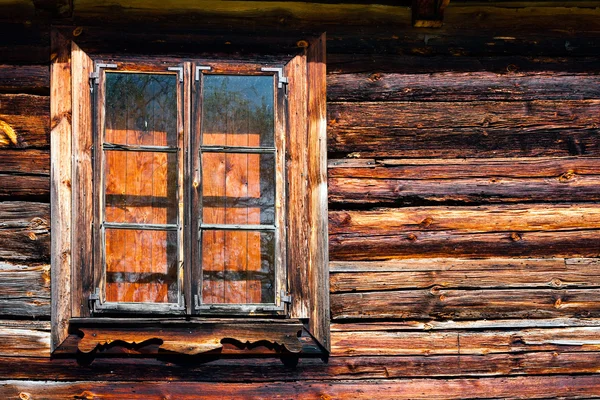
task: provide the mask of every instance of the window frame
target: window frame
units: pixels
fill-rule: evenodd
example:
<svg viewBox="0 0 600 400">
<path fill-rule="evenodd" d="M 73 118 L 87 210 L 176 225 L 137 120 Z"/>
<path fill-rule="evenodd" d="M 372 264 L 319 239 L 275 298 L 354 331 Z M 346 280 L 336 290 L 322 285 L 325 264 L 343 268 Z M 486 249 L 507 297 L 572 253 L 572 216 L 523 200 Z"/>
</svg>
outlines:
<svg viewBox="0 0 600 400">
<path fill-rule="evenodd" d="M 82 273 L 82 267 L 88 266 L 92 245 L 89 222 L 93 213 L 91 190 L 93 142 L 89 77 L 94 71 L 93 59 L 110 59 L 113 54 L 110 43 L 104 44 L 101 37 L 79 36 L 86 27 L 58 27 L 51 31 L 51 172 L 52 258 L 52 313 L 51 352 L 71 354 L 79 346 L 89 349 L 90 343 L 95 343 L 94 352 L 110 347 L 110 343 L 138 343 L 146 337 L 162 339 L 164 343 L 185 340 L 176 335 L 184 324 L 187 328 L 186 343 L 200 343 L 199 348 L 213 348 L 231 339 L 239 340 L 240 346 L 248 350 L 252 347 L 250 337 L 257 343 L 266 341 L 273 344 L 277 354 L 291 348 L 298 349 L 298 340 L 302 343 L 297 355 L 326 354 L 330 349 L 329 330 L 326 157 L 325 75 L 325 34 L 296 38 L 291 47 L 288 37 L 277 38 L 280 47 L 273 52 L 273 42 L 265 43 L 265 59 L 284 60 L 283 75 L 290 80 L 286 114 L 285 188 L 288 194 L 286 230 L 288 235 L 285 247 L 288 270 L 287 280 L 291 299 L 288 317 L 283 319 L 266 319 L 194 317 L 185 321 L 166 316 L 135 321 L 125 318 L 94 318 L 90 316 L 88 300 L 83 296 L 93 288 L 94 281 Z M 188 57 L 160 56 L 163 61 L 191 61 L 200 58 L 193 54 Z M 243 56 L 243 50 L 231 59 L 256 60 L 256 55 Z M 183 69 L 184 78 L 192 79 L 192 67 Z M 196 45 L 211 38 L 199 35 Z M 189 118 L 183 125 L 184 130 L 191 131 Z M 98 50 L 98 43 L 108 46 Z M 189 249 L 188 237 L 183 246 Z M 221 61 L 231 58 L 219 55 Z M 184 348 L 178 345 L 181 353 L 186 353 Z"/>
</svg>

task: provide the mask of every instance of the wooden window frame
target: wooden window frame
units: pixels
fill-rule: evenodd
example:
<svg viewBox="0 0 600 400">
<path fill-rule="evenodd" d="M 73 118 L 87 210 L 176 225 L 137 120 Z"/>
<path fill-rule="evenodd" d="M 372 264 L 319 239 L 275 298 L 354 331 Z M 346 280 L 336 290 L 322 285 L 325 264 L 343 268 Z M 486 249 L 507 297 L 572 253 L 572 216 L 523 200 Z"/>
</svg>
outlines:
<svg viewBox="0 0 600 400">
<path fill-rule="evenodd" d="M 94 52 L 84 38 L 79 38 L 82 27 L 58 27 L 51 31 L 51 150 L 52 284 L 51 349 L 53 354 L 102 353 L 122 342 L 127 346 L 161 342 L 158 351 L 193 354 L 219 349 L 227 354 L 228 343 L 237 343 L 232 353 L 254 355 L 258 344 L 271 343 L 258 353 L 303 356 L 327 354 L 330 348 L 329 330 L 328 239 L 327 233 L 325 35 L 298 38 L 293 42 L 299 44 L 294 54 L 278 55 L 283 74 L 288 79 L 285 142 L 285 189 L 286 193 L 284 257 L 287 268 L 287 284 L 291 301 L 287 308 L 287 318 L 254 318 L 193 316 L 183 319 L 167 315 L 139 319 L 91 317 L 86 293 L 92 293 L 95 278 L 84 272 L 92 263 L 93 246 L 91 222 L 94 216 L 93 161 L 94 136 L 89 76 L 94 70 L 93 59 L 117 59 L 128 55 L 108 56 L 111 52 Z M 200 57 L 183 57 L 172 58 L 187 66 L 181 70 L 187 79 L 193 79 L 192 62 Z M 188 118 L 183 121 L 183 131 L 192 132 L 194 123 Z M 220 59 L 226 63 L 248 60 L 236 57 Z M 184 239 L 184 250 L 191 249 L 189 240 L 195 240 L 188 235 Z M 193 305 L 191 294 L 187 290 L 186 304 Z M 192 204 L 185 194 L 184 204 Z M 192 92 L 183 97 L 191 98 Z"/>
</svg>

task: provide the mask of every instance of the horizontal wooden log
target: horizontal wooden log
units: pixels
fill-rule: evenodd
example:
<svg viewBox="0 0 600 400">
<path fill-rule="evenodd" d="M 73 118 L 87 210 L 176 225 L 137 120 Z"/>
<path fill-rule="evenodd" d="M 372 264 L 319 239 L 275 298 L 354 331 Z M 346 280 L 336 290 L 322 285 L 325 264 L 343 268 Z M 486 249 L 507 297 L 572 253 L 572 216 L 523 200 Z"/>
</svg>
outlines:
<svg viewBox="0 0 600 400">
<path fill-rule="evenodd" d="M 596 327 L 584 327 L 580 328 L 538 329 L 483 331 L 388 332 L 374 331 L 352 331 L 332 332 L 332 353 L 341 356 L 387 356 L 423 354 L 428 355 L 468 355 L 478 355 L 540 351 L 573 352 L 597 352 L 600 348 L 600 343 L 598 335 L 600 328 Z"/>
<path fill-rule="evenodd" d="M 463 73 L 470 72 L 494 72 L 499 74 L 514 73 L 542 72 L 571 73 L 597 73 L 598 58 L 593 57 L 539 57 L 507 55 L 503 56 L 492 56 L 468 57 L 457 54 L 450 57 L 446 56 L 432 55 L 426 57 L 415 55 L 404 55 L 400 57 L 394 54 L 385 54 L 359 53 L 349 54 L 337 53 L 328 51 L 327 58 L 327 69 L 330 76 L 334 74 L 377 74 L 388 73 L 421 74 L 459 71 Z"/>
<path fill-rule="evenodd" d="M 50 54 L 49 43 L 49 21 L 31 20 L 21 21 L 17 20 L 5 21 L 0 25 L 0 62 L 14 64 L 48 64 Z"/>
<path fill-rule="evenodd" d="M 0 321 L 0 356 L 5 357 L 49 357 L 50 353 L 50 327 L 48 323 L 37 321 L 20 321 Z M 9 367 L 13 363 L 7 363 Z"/>
<path fill-rule="evenodd" d="M 596 373 L 600 352 L 522 352 L 511 354 L 465 355 L 397 356 L 332 356 L 326 363 L 319 359 L 303 357 L 295 368 L 286 368 L 279 359 L 268 358 L 232 359 L 179 363 L 175 360 L 146 358 L 104 358 L 95 360 L 88 366 L 79 364 L 73 359 L 33 357 L 0 357 L 0 375 L 5 379 L 44 380 L 51 376 L 53 381 L 75 381 L 80 380 L 103 381 L 117 381 L 142 376 L 149 381 L 153 381 L 244 382 L 304 381 L 314 379 L 327 381 L 338 380 L 390 379 L 414 377 L 508 376 L 515 375 L 568 374 Z M 131 376 L 132 369 L 136 371 L 135 376 Z"/>
<path fill-rule="evenodd" d="M 394 102 L 328 103 L 328 148 L 329 152 L 358 153 L 362 157 L 440 157 L 444 158 L 475 157 L 565 156 L 581 155 L 592 156 L 600 154 L 600 146 L 596 140 L 600 127 L 600 100 L 595 100 L 567 101 L 495 102 L 470 102 L 467 108 L 462 103 L 426 102 Z"/>
<path fill-rule="evenodd" d="M 412 180 L 406 179 L 338 178 L 328 178 L 329 200 L 334 203 L 398 204 L 441 203 L 447 202 L 468 204 L 545 201 L 600 201 L 600 175 L 577 175 L 567 173 L 554 178 L 506 178 L 498 177 L 455 179 Z"/>
<path fill-rule="evenodd" d="M 2 218 L 0 225 L 0 259 L 7 260 L 34 261 L 47 261 L 50 255 L 49 208 L 49 204 L 24 202 L 0 202 L 0 214 Z"/>
<path fill-rule="evenodd" d="M 488 232 L 524 232 L 593 229 L 600 229 L 600 207 L 593 204 L 565 204 L 496 205 L 469 207 L 425 207 L 387 208 L 365 211 L 329 211 L 329 231 L 331 235 L 354 235 L 359 236 L 404 235 L 411 233 L 440 231 L 449 232 L 477 233 Z"/>
<path fill-rule="evenodd" d="M 0 148 L 10 148 L 47 147 L 49 143 L 50 120 L 49 113 L 49 96 L 43 96 L 24 94 L 0 94 Z"/>
<path fill-rule="evenodd" d="M 16 175 L 9 174 L 0 174 L 0 200 L 23 200 L 49 202 L 50 184 L 50 180 L 48 176 Z"/>
<path fill-rule="evenodd" d="M 34 94 L 49 95 L 49 87 L 50 83 L 49 72 L 49 67 L 45 65 L 6 65 L 0 65 L 0 92 L 21 93 L 29 93 Z"/>
<path fill-rule="evenodd" d="M 600 319 L 596 318 L 564 318 L 539 319 L 507 319 L 485 320 L 413 320 L 379 321 L 375 322 L 366 320 L 357 322 L 340 321 L 334 322 L 329 326 L 332 332 L 339 331 L 343 332 L 350 331 L 429 331 L 452 330 L 481 330 L 506 329 L 551 328 L 592 327 L 600 327 Z"/>
<path fill-rule="evenodd" d="M 329 76 L 327 90 L 328 101 L 445 101 L 450 102 L 493 101 L 573 100 L 594 99 L 600 98 L 600 76 L 596 74 L 571 74 L 540 72 L 534 73 L 513 73 L 499 74 L 491 72 L 448 72 L 432 74 L 374 73 L 357 74 L 334 74 Z"/>
<path fill-rule="evenodd" d="M 457 180 L 469 178 L 488 178 L 492 184 L 494 179 L 511 178 L 555 178 L 564 183 L 577 176 L 597 176 L 600 168 L 600 158 L 590 157 L 562 157 L 558 158 L 546 157 L 512 158 L 416 159 L 393 158 L 387 159 L 358 158 L 359 154 L 352 158 L 332 159 L 328 160 L 328 177 L 333 178 L 357 178 L 423 180 Z"/>
<path fill-rule="evenodd" d="M 22 174 L 35 175 L 40 175 L 49 176 L 50 166 L 50 160 L 49 151 L 47 150 L 30 149 L 24 150 L 2 149 L 0 152 L 0 174 L 11 174 L 18 175 Z"/>
<path fill-rule="evenodd" d="M 301 2 L 287 2 L 283 5 L 257 1 L 250 5 L 240 4 L 225 8 L 204 4 L 200 6 L 188 3 L 167 9 L 161 4 L 139 4 L 133 7 L 120 0 L 100 5 L 90 2 L 79 2 L 75 8 L 75 23 L 104 26 L 108 23 L 123 25 L 135 29 L 134 23 L 142 25 L 150 22 L 163 29 L 175 26 L 197 28 L 197 21 L 204 21 L 203 29 L 222 29 L 226 26 L 231 31 L 247 31 L 251 33 L 297 31 L 328 31 L 328 51 L 349 54 L 367 52 L 374 53 L 430 56 L 440 54 L 456 56 L 506 54 L 559 56 L 571 55 L 579 57 L 598 54 L 597 28 L 598 12 L 595 7 L 544 7 L 451 6 L 449 21 L 444 27 L 426 35 L 410 26 L 410 8 L 387 5 L 341 4 L 312 3 L 308 8 Z M 252 18 L 261 18 L 260 31 Z M 510 36 L 499 36 L 498 32 L 510 31 Z M 231 45 L 236 46 L 236 40 L 230 38 Z M 157 44 L 149 40 L 147 45 Z"/>
<path fill-rule="evenodd" d="M 335 261 L 387 260 L 395 258 L 468 257 L 497 257 L 501 256 L 516 257 L 598 257 L 600 253 L 597 247 L 600 230 L 583 230 L 544 232 L 496 232 L 472 233 L 439 231 L 433 232 L 409 232 L 399 235 L 395 234 L 367 235 L 342 234 L 330 235 L 330 259 Z"/>
<path fill-rule="evenodd" d="M 572 376 L 563 375 L 458 379 L 422 379 L 374 380 L 361 382 L 342 380 L 334 382 L 304 381 L 300 382 L 254 383 L 180 382 L 176 384 L 165 382 L 94 382 L 90 381 L 72 382 L 27 381 L 11 380 L 0 381 L 0 395 L 7 399 L 30 398 L 59 399 L 83 397 L 101 397 L 105 399 L 154 399 L 171 397 L 181 399 L 206 399 L 218 397 L 232 399 L 265 398 L 292 398 L 315 399 L 331 398 L 342 399 L 449 399 L 476 398 L 543 398 L 558 397 L 568 399 L 579 399 L 600 396 L 600 374 Z"/>
<path fill-rule="evenodd" d="M 50 265 L 46 264 L 40 264 L 22 265 L 4 262 L 0 262 L 0 300 L 3 304 L 3 308 L 0 311 L 0 315 L 19 316 L 50 316 L 50 311 L 49 305 L 50 299 Z"/>
<path fill-rule="evenodd" d="M 427 320 L 436 319 L 446 320 L 450 319 L 461 320 L 524 318 L 565 318 L 569 317 L 598 318 L 600 314 L 600 295 L 597 290 L 572 289 L 566 290 L 538 289 L 518 289 L 462 290 L 433 288 L 429 290 L 410 290 L 331 294 L 330 298 L 332 318 L 337 320 L 344 319 L 382 319 L 386 318 Z"/>
<path fill-rule="evenodd" d="M 566 264 L 564 259 L 496 259 L 478 260 L 448 259 L 443 263 L 438 263 L 439 260 L 415 260 L 397 260 L 385 262 L 367 262 L 345 263 L 335 262 L 330 265 L 330 289 L 332 293 L 340 292 L 421 289 L 434 287 L 445 288 L 483 288 L 487 289 L 498 288 L 571 288 L 600 287 L 599 259 L 588 259 L 588 262 L 576 265 Z M 344 272 L 337 272 L 338 268 Z"/>
</svg>

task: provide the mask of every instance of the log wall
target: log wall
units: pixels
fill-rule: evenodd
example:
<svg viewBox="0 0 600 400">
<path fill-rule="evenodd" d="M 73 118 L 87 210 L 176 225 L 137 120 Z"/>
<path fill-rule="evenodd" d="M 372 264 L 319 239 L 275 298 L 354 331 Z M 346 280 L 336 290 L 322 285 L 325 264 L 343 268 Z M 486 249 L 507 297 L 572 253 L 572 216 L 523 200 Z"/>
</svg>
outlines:
<svg viewBox="0 0 600 400">
<path fill-rule="evenodd" d="M 327 364 L 319 359 L 302 359 L 294 369 L 275 359 L 219 359 L 207 363 L 167 358 L 101 358 L 86 366 L 67 358 L 50 359 L 49 66 L 49 25 L 53 20 L 28 6 L 20 9 L 17 21 L 6 14 L 0 33 L 0 398 L 184 398 L 191 394 L 202 397 L 331 398 L 600 398 L 600 205 L 600 58 L 600 11 L 595 5 L 514 7 L 451 5 L 446 12 L 446 27 L 439 30 L 412 30 L 408 7 L 318 4 L 310 13 L 295 3 L 279 8 L 257 2 L 254 8 L 218 15 L 231 30 L 245 12 L 262 18 L 266 28 L 280 33 L 286 28 L 328 30 L 327 96 L 331 330 L 332 352 Z M 166 27 L 206 15 L 199 12 L 166 11 L 151 1 L 136 11 L 115 0 L 103 8 L 82 0 L 74 22 L 134 20 Z"/>
</svg>

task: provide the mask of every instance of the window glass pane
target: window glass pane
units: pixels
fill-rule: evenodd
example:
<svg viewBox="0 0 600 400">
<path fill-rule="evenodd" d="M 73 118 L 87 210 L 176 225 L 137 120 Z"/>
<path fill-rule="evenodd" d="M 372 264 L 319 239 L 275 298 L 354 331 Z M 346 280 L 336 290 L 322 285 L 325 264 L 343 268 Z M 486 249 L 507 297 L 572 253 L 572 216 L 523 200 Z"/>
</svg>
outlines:
<svg viewBox="0 0 600 400">
<path fill-rule="evenodd" d="M 275 224 L 275 154 L 218 153 L 204 152 L 202 156 L 202 222 L 208 224 L 226 224 L 243 225 Z"/>
<path fill-rule="evenodd" d="M 178 166 L 176 153 L 137 152 L 131 151 L 105 151 L 105 221 L 152 224 L 177 224 L 177 188 Z"/>
<path fill-rule="evenodd" d="M 243 304 L 274 303 L 275 293 L 275 233 L 270 231 L 241 231 L 203 230 L 202 235 L 202 263 L 203 267 L 202 300 L 203 304 Z"/>
<path fill-rule="evenodd" d="M 202 145 L 225 145 L 229 146 L 274 147 L 274 80 L 273 76 L 203 75 L 202 123 Z"/>
<path fill-rule="evenodd" d="M 163 231 L 120 229 L 107 229 L 105 233 L 106 249 L 106 302 L 139 302 L 176 303 L 178 290 L 177 283 L 177 231 Z"/>
<path fill-rule="evenodd" d="M 151 145 L 176 147 L 177 141 L 177 76 L 173 74 L 153 74 L 106 72 L 105 119 L 105 142 L 111 143 L 133 145 Z"/>
</svg>

